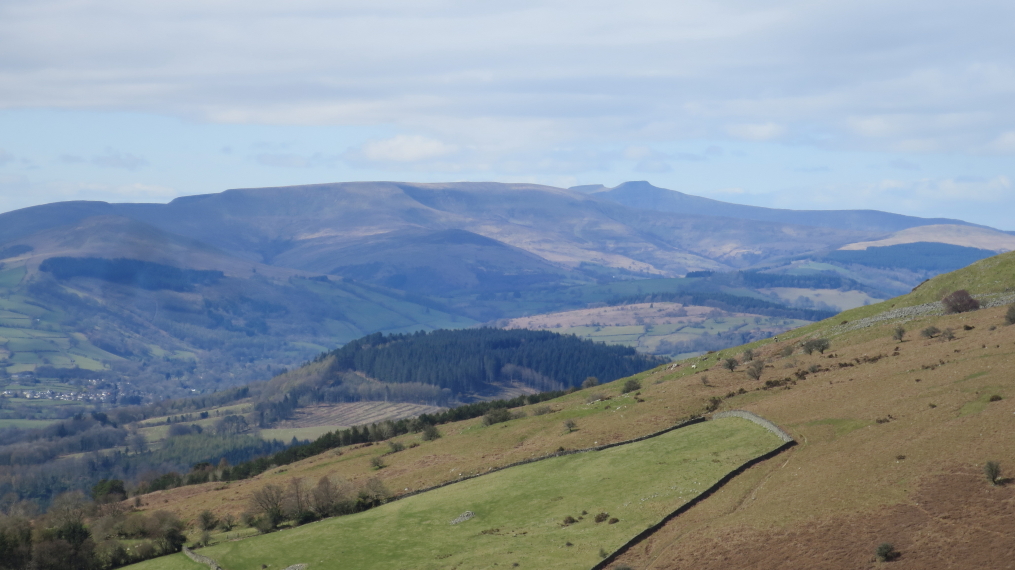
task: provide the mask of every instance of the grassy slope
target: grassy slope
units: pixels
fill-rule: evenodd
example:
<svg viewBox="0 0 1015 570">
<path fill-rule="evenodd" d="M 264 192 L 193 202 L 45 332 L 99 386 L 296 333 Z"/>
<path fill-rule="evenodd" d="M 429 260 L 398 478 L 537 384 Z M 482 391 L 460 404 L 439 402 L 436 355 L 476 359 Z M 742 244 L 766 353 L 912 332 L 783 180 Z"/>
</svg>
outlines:
<svg viewBox="0 0 1015 570">
<path fill-rule="evenodd" d="M 751 346 L 767 364 L 763 380 L 782 379 L 815 365 L 821 370 L 785 388 L 767 389 L 747 378 L 742 368 L 731 373 L 714 365 L 720 358 L 741 353 L 745 346 L 637 375 L 643 384 L 641 400 L 618 395 L 617 383 L 571 394 L 550 404 L 556 412 L 483 428 L 477 419 L 441 427 L 446 437 L 384 458 L 389 467 L 371 472 L 369 460 L 387 449 L 376 446 L 342 450 L 269 472 L 253 480 L 178 489 L 145 497 L 146 508 L 169 508 L 192 520 L 202 508 L 237 514 L 245 509 L 250 492 L 268 482 L 285 485 L 292 477 L 316 478 L 329 473 L 359 482 L 377 474 L 393 489 L 418 488 L 557 449 L 585 447 L 648 433 L 701 410 L 708 397 L 724 398 L 719 409 L 750 409 L 782 425 L 802 443 L 787 455 L 754 467 L 711 498 L 674 521 L 619 561 L 640 568 L 702 567 L 868 567 L 875 545 L 889 539 L 905 551 L 899 568 L 931 568 L 947 560 L 954 567 L 970 567 L 949 544 L 975 545 L 980 536 L 1015 544 L 1012 524 L 997 524 L 978 511 L 945 527 L 930 515 L 945 509 L 940 494 L 926 498 L 933 485 L 944 484 L 949 496 L 958 482 L 991 494 L 1002 521 L 1015 520 L 1015 489 L 989 487 L 979 473 L 984 460 L 999 460 L 1010 470 L 1015 460 L 1013 405 L 1015 390 L 1009 372 L 1015 364 L 1015 327 L 1003 326 L 1004 306 L 965 314 L 890 321 L 851 331 L 840 325 L 895 308 L 928 302 L 961 285 L 976 294 L 1004 292 L 1015 264 L 1015 254 L 1006 254 L 928 282 L 913 295 L 850 311 L 836 317 Z M 799 341 L 817 335 L 832 339 L 832 350 L 825 355 L 800 353 Z M 915 332 L 931 324 L 957 329 L 957 340 L 921 339 Z M 887 515 L 907 508 L 922 512 L 931 522 L 893 519 Z M 574 417 L 582 428 L 572 434 L 561 434 L 560 421 Z M 891 339 L 892 330 L 900 323 L 911 332 L 902 344 Z M 586 403 L 592 393 L 613 396 L 609 401 Z M 786 346 L 795 348 L 791 356 L 781 356 Z M 1003 397 L 1000 402 L 988 402 L 993 393 Z M 404 442 L 418 441 L 417 436 L 402 436 Z M 742 387 L 746 394 L 726 397 Z M 980 552 L 996 552 L 982 545 Z"/>
<path fill-rule="evenodd" d="M 755 348 L 770 360 L 765 378 L 781 378 L 816 363 L 824 369 L 791 387 L 752 393 L 727 400 L 722 407 L 750 409 L 780 424 L 802 443 L 784 459 L 764 464 L 734 481 L 726 490 L 667 526 L 620 561 L 638 569 L 680 567 L 693 561 L 697 568 L 776 567 L 862 568 L 870 566 L 875 545 L 888 540 L 903 552 L 898 568 L 940 568 L 1007 567 L 1015 540 L 1015 488 L 988 486 L 981 473 L 986 460 L 999 460 L 1009 471 L 1015 462 L 1015 443 L 1010 436 L 1015 426 L 1015 385 L 1009 372 L 1015 364 L 1015 327 L 1003 325 L 1004 306 L 958 315 L 902 318 L 851 331 L 837 325 L 843 320 L 854 321 L 893 308 L 931 302 L 956 289 L 967 288 L 976 295 L 1003 292 L 1012 282 L 1015 254 L 1005 254 L 929 281 L 912 294 L 871 307 L 860 308 L 786 336 L 832 338 L 832 351 L 825 355 L 779 357 L 780 343 L 764 342 Z M 710 382 L 721 391 L 742 384 L 742 374 L 716 370 L 709 371 Z M 957 340 L 924 339 L 915 332 L 931 325 L 956 329 Z M 901 344 L 891 339 L 892 330 L 900 324 L 910 331 Z M 858 364 L 855 359 L 883 355 L 877 362 Z M 855 364 L 839 369 L 839 362 Z M 991 395 L 1004 398 L 990 403 Z"/>
<path fill-rule="evenodd" d="M 311 562 L 314 568 L 440 568 L 463 565 L 474 569 L 517 563 L 523 567 L 588 568 L 600 560 L 599 549 L 613 551 L 631 537 L 657 521 L 747 460 L 777 448 L 782 442 L 773 434 L 746 420 L 731 418 L 682 428 L 654 439 L 597 452 L 559 457 L 501 471 L 395 502 L 371 511 L 238 542 L 228 542 L 201 551 L 232 570 L 259 568 L 261 563 L 280 568 L 296 562 Z M 593 515 L 604 511 L 621 520 L 617 524 L 594 523 Z M 477 517 L 453 527 L 447 523 L 468 509 Z M 561 521 L 568 515 L 577 517 L 589 512 L 575 525 L 562 526 Z M 136 569 L 163 568 L 159 561 L 136 565 Z M 482 530 L 498 529 L 483 535 Z"/>
</svg>

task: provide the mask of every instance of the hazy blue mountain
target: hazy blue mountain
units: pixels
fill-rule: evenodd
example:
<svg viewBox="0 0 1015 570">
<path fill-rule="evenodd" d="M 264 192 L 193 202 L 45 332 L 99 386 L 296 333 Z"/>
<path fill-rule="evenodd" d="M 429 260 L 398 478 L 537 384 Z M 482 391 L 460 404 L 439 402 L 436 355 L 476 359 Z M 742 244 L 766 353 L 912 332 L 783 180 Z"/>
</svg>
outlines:
<svg viewBox="0 0 1015 570">
<path fill-rule="evenodd" d="M 800 210 L 776 209 L 730 203 L 692 195 L 657 187 L 645 181 L 630 181 L 611 188 L 592 192 L 593 196 L 634 208 L 687 215 L 716 216 L 781 223 L 873 232 L 892 232 L 918 226 L 942 224 L 975 225 L 959 220 L 939 218 L 922 218 L 872 210 Z M 594 186 L 575 187 L 579 191 L 586 191 Z"/>
</svg>

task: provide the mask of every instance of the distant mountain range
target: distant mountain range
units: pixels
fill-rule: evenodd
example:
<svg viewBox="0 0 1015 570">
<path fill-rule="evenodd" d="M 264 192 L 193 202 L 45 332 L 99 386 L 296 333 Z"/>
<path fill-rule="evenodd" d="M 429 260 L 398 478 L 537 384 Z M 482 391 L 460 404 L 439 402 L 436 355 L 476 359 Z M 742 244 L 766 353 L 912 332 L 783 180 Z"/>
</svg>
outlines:
<svg viewBox="0 0 1015 570">
<path fill-rule="evenodd" d="M 603 186 L 583 186 L 572 189 L 634 208 L 688 215 L 724 217 L 787 224 L 823 227 L 844 230 L 871 232 L 894 232 L 919 226 L 936 225 L 953 225 L 970 226 L 975 225 L 960 220 L 940 218 L 922 218 L 872 210 L 801 210 L 775 209 L 730 203 L 686 194 L 676 191 L 656 187 L 645 181 L 631 181 L 610 189 Z"/>
<path fill-rule="evenodd" d="M 837 274 L 870 299 L 905 292 L 927 277 L 1015 247 L 1013 235 L 959 220 L 918 218 L 876 211 L 794 211 L 730 204 L 655 187 L 645 182 L 566 189 L 531 184 L 360 182 L 236 190 L 178 198 L 167 204 L 54 203 L 0 214 L 0 341 L 0 370 L 15 374 L 72 367 L 101 370 L 119 366 L 139 378 L 161 378 L 165 394 L 207 389 L 217 381 L 232 386 L 369 333 L 470 326 L 480 322 L 579 308 L 622 295 L 609 284 L 652 277 L 654 293 L 704 287 L 705 281 L 682 280 L 689 272 L 751 270 L 793 275 Z M 220 271 L 223 278 L 174 290 L 104 277 L 102 267 L 141 267 L 160 275 L 197 275 L 176 270 Z M 764 290 L 718 284 L 721 295 L 746 295 L 782 303 L 806 293 L 806 289 Z M 53 257 L 90 258 L 80 270 L 56 272 L 42 262 Z M 153 265 L 110 264 L 113 259 L 135 260 Z M 243 360 L 245 373 L 229 364 Z"/>
</svg>

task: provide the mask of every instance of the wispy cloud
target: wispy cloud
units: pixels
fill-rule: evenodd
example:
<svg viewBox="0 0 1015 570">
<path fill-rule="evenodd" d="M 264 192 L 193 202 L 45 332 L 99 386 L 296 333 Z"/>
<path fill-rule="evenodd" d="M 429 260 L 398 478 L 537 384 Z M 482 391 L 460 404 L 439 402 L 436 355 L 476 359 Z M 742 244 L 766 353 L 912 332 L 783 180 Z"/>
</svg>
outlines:
<svg viewBox="0 0 1015 570">
<path fill-rule="evenodd" d="M 147 161 L 143 158 L 135 155 L 107 148 L 103 154 L 95 156 L 91 159 L 91 163 L 97 166 L 105 168 L 121 169 L 125 170 L 132 171 L 147 165 Z"/>
</svg>

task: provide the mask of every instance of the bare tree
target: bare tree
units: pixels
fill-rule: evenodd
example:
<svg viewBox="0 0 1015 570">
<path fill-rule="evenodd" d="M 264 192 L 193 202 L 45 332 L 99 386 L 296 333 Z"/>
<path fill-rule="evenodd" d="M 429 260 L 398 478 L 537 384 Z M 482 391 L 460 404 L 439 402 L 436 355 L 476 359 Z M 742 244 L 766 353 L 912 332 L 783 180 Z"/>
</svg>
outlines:
<svg viewBox="0 0 1015 570">
<path fill-rule="evenodd" d="M 968 291 L 964 290 L 957 290 L 944 297 L 942 301 L 946 313 L 958 313 L 976 310 L 980 308 L 980 303 L 970 295 Z"/>
<path fill-rule="evenodd" d="M 253 493 L 251 497 L 251 505 L 255 511 L 262 513 L 266 518 L 271 528 L 276 527 L 284 518 L 284 513 L 285 491 L 281 488 L 273 484 L 268 484 Z"/>
<path fill-rule="evenodd" d="M 304 485 L 304 479 L 297 477 L 289 481 L 286 500 L 285 511 L 289 518 L 297 519 L 310 510 L 310 501 L 309 494 Z"/>
<path fill-rule="evenodd" d="M 763 373 L 764 367 L 764 362 L 760 360 L 753 360 L 746 370 L 747 374 L 750 378 L 756 381 L 760 380 Z"/>
</svg>

